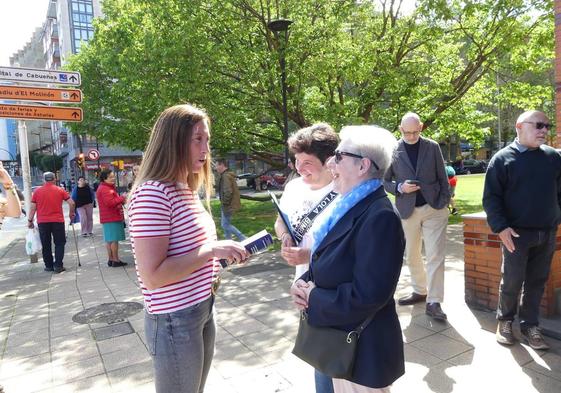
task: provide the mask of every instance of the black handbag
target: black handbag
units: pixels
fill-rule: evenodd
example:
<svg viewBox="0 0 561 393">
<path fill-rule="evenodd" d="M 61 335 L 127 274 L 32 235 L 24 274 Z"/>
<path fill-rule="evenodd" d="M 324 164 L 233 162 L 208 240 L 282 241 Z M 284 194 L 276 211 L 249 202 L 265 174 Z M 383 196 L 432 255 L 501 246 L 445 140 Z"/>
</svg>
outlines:
<svg viewBox="0 0 561 393">
<path fill-rule="evenodd" d="M 309 364 L 322 373 L 335 378 L 349 379 L 352 375 L 356 354 L 358 340 L 361 333 L 372 320 L 374 315 L 365 320 L 358 328 L 350 332 L 328 327 L 316 327 L 309 324 L 307 312 L 302 311 L 297 335 L 294 347 L 292 353 Z"/>
</svg>

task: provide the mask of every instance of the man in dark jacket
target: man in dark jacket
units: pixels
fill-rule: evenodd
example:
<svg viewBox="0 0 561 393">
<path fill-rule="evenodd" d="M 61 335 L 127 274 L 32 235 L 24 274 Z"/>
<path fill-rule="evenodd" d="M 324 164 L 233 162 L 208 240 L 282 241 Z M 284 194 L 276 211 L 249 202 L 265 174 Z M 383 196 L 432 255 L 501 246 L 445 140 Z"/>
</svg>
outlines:
<svg viewBox="0 0 561 393">
<path fill-rule="evenodd" d="M 444 296 L 444 287 L 446 232 L 449 213 L 447 208 L 450 198 L 450 191 L 443 158 L 439 145 L 434 141 L 421 137 L 423 125 L 418 115 L 410 112 L 404 115 L 399 128 L 402 134 L 392 164 L 386 173 L 384 184 L 386 191 L 395 195 L 395 203 L 401 217 L 406 239 L 406 247 L 405 258 L 411 274 L 412 293 L 398 300 L 398 305 L 408 305 L 426 301 L 426 315 L 439 320 L 448 319 L 441 307 Z M 424 240 L 426 263 L 423 264 L 422 253 L 422 240 Z"/>
<path fill-rule="evenodd" d="M 232 215 L 241 208 L 240 195 L 236 180 L 236 175 L 229 170 L 227 160 L 221 159 L 217 161 L 216 169 L 219 174 L 219 177 L 217 185 L 217 190 L 221 204 L 221 223 L 224 233 L 225 239 L 231 239 L 232 235 L 236 236 L 238 240 L 242 240 L 246 238 L 236 227 L 231 224 Z"/>
<path fill-rule="evenodd" d="M 498 323 L 496 337 L 498 342 L 505 345 L 511 345 L 515 342 L 512 325 L 515 316 L 518 312 L 522 335 L 533 349 L 549 349 L 538 328 L 539 306 L 549 274 L 551 262 L 555 248 L 557 227 L 561 218 L 561 155 L 554 149 L 545 145 L 547 134 L 551 127 L 549 120 L 544 113 L 537 111 L 527 111 L 520 115 L 516 123 L 517 138 L 509 145 L 497 152 L 490 161 L 486 176 L 483 197 L 483 206 L 487 215 L 487 221 L 493 232 L 498 234 L 503 244 L 502 248 L 503 260 L 497 315 Z M 518 310 L 518 299 L 521 289 L 520 306 Z"/>
</svg>

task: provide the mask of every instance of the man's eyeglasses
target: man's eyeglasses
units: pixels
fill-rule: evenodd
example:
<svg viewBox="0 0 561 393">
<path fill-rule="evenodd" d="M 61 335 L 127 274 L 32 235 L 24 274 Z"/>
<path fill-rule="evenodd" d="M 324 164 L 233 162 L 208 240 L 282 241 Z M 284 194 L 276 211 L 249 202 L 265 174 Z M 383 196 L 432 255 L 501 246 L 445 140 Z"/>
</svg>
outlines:
<svg viewBox="0 0 561 393">
<path fill-rule="evenodd" d="M 551 125 L 550 123 L 538 122 L 525 121 L 521 123 L 534 124 L 537 130 L 542 130 L 544 127 L 548 129 L 549 130 L 551 129 Z"/>
<path fill-rule="evenodd" d="M 335 159 L 335 164 L 339 164 L 343 157 L 344 156 L 346 156 L 361 159 L 366 158 L 360 155 L 348 152 L 336 150 L 334 153 Z M 376 169 L 376 170 L 380 170 L 378 166 L 374 161 L 370 159 L 373 165 Z"/>
</svg>

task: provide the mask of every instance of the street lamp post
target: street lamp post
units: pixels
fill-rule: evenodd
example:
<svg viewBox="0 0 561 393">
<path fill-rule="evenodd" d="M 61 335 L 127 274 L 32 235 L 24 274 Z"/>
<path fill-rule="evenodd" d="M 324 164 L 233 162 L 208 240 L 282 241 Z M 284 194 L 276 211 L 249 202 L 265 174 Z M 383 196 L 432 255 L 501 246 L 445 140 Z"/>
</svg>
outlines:
<svg viewBox="0 0 561 393">
<path fill-rule="evenodd" d="M 279 60 L 281 72 L 281 83 L 283 107 L 283 131 L 284 153 L 284 166 L 288 165 L 288 161 L 289 157 L 287 139 L 288 141 L 288 123 L 287 100 L 286 75 L 286 66 L 285 51 L 288 40 L 288 31 L 290 26 L 293 22 L 287 19 L 277 19 L 268 23 L 268 28 L 275 33 L 275 37 L 279 42 Z M 282 41 L 278 40 L 279 33 L 284 33 L 284 38 Z"/>
</svg>

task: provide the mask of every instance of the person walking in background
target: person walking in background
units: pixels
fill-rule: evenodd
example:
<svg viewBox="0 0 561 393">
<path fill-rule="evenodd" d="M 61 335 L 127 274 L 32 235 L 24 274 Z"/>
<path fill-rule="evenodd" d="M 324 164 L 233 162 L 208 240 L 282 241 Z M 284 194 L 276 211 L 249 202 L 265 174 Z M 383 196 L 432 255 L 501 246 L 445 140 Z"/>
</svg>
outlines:
<svg viewBox="0 0 561 393">
<path fill-rule="evenodd" d="M 75 203 L 80 220 L 81 228 L 81 235 L 85 237 L 89 236 L 93 236 L 93 210 L 95 199 L 95 194 L 83 176 L 78 177 L 78 184 L 73 190 L 71 196 Z"/>
<path fill-rule="evenodd" d="M 4 195 L 0 195 L 0 229 L 1 229 L 4 217 L 11 217 L 15 218 L 20 217 L 22 212 L 20 200 L 17 191 L 16 187 L 7 171 L 3 166 L 2 162 L 0 160 L 0 182 L 5 192 L 5 198 Z"/>
<path fill-rule="evenodd" d="M 282 244 L 281 255 L 289 265 L 295 266 L 295 280 L 304 274 L 309 268 L 310 252 L 313 241 L 310 230 L 313 222 L 322 215 L 326 208 L 334 199 L 337 194 L 333 190 L 332 174 L 327 165 L 327 160 L 334 155 L 339 140 L 337 135 L 331 126 L 325 123 L 318 123 L 309 127 L 299 130 L 288 139 L 288 144 L 291 155 L 295 160 L 295 167 L 300 176 L 286 184 L 280 203 L 281 208 L 288 217 L 294 234 L 299 242 L 295 245 L 286 225 L 278 215 L 274 227 L 276 233 Z M 332 379 L 315 369 L 315 381 L 316 393 L 333 393 Z"/>
<path fill-rule="evenodd" d="M 119 241 L 125 240 L 124 224 L 124 213 L 123 208 L 126 198 L 118 194 L 115 186 L 116 178 L 114 172 L 108 169 L 101 171 L 99 178 L 100 184 L 96 193 L 99 209 L 100 222 L 103 228 L 103 235 L 108 257 L 108 267 L 121 267 L 127 265 L 127 262 L 120 261 L 118 253 L 119 249 Z"/>
<path fill-rule="evenodd" d="M 286 179 L 283 185 L 283 189 L 285 189 L 287 184 L 292 180 L 300 176 L 297 170 L 296 171 L 295 163 L 296 157 L 292 154 L 291 153 L 289 159 L 288 163 L 288 167 L 290 170 L 290 172 L 286 178 Z"/>
<path fill-rule="evenodd" d="M 338 393 L 381 392 L 388 393 L 392 383 L 405 373 L 402 333 L 395 305 L 394 296 L 402 265 L 405 239 L 400 218 L 383 188 L 383 176 L 389 166 L 397 143 L 395 137 L 387 130 L 374 126 L 349 126 L 340 131 L 341 141 L 333 157 L 326 162 L 333 175 L 333 190 L 340 194 L 312 226 L 313 243 L 311 255 L 310 269 L 293 284 L 291 291 L 293 301 L 300 310 L 306 310 L 309 324 L 313 326 L 335 328 L 349 333 L 362 325 L 366 326 L 357 342 L 357 349 L 352 374 L 348 379 L 333 378 L 334 391 Z"/>
<path fill-rule="evenodd" d="M 445 169 L 447 174 L 449 186 L 450 186 L 450 196 L 449 209 L 451 214 L 457 216 L 458 212 L 456 208 L 455 197 L 455 193 L 457 182 L 457 177 L 454 168 L 451 166 L 447 165 Z"/>
<path fill-rule="evenodd" d="M 552 258 L 556 247 L 556 232 L 561 219 L 561 156 L 557 150 L 545 145 L 548 132 L 551 128 L 551 124 L 545 113 L 538 111 L 526 111 L 519 116 L 515 125 L 517 136 L 513 143 L 503 148 L 492 157 L 487 170 L 483 194 L 483 206 L 486 213 L 488 223 L 493 232 L 499 235 L 502 243 L 502 262 L 497 313 L 498 322 L 495 339 L 501 344 L 508 345 L 514 344 L 513 322 L 516 315 L 519 315 L 521 332 L 526 342 L 534 349 L 550 349 L 539 329 L 539 316 L 540 304 L 546 282 L 549 276 Z"/>
<path fill-rule="evenodd" d="M 233 214 L 241 208 L 240 193 L 236 181 L 236 177 L 234 173 L 229 170 L 227 161 L 223 159 L 219 159 L 216 163 L 216 169 L 219 175 L 219 178 L 217 184 L 217 190 L 221 204 L 221 225 L 223 229 L 225 239 L 231 239 L 232 235 L 236 236 L 238 240 L 243 240 L 247 237 L 237 229 L 231 222 Z"/>
<path fill-rule="evenodd" d="M 221 259 L 236 263 L 244 261 L 249 255 L 241 244 L 230 240 L 217 241 L 215 224 L 209 212 L 212 181 L 210 149 L 210 120 L 205 112 L 190 105 L 178 105 L 166 109 L 155 123 L 134 185 L 130 194 L 128 209 L 130 221 L 130 231 L 140 286 L 144 295 L 146 344 L 153 360 L 155 384 L 157 393 L 173 393 L 180 392 L 199 393 L 203 392 L 214 353 L 215 332 L 213 283 L 217 282 Z M 199 199 L 198 191 L 201 187 L 205 189 L 207 212 Z"/>
<path fill-rule="evenodd" d="M 45 184 L 37 189 L 32 195 L 30 211 L 28 217 L 28 228 L 34 228 L 34 219 L 36 212 L 39 234 L 41 239 L 43 260 L 45 265 L 44 271 L 60 273 L 66 270 L 63 265 L 64 252 L 66 240 L 64 215 L 63 214 L 62 204 L 65 200 L 69 207 L 69 214 L 70 222 L 74 221 L 75 213 L 75 205 L 67 191 L 62 188 L 55 185 L 55 175 L 51 172 L 44 172 L 43 177 Z M 51 241 L 54 241 L 55 249 L 55 256 L 53 262 L 52 248 Z"/>
<path fill-rule="evenodd" d="M 439 145 L 432 140 L 419 136 L 424 126 L 416 113 L 408 113 L 403 116 L 400 126 L 402 137 L 399 141 L 396 153 L 391 166 L 385 176 L 384 186 L 387 191 L 395 195 L 395 203 L 401 217 L 406 239 L 405 259 L 411 274 L 412 293 L 398 300 L 398 305 L 409 305 L 426 301 L 426 315 L 439 320 L 448 319 L 441 307 L 444 296 L 444 287 L 446 232 L 449 212 L 447 207 L 450 199 L 450 191 L 443 158 Z M 422 250 L 422 240 L 424 241 L 427 264 L 423 265 Z"/>
</svg>

